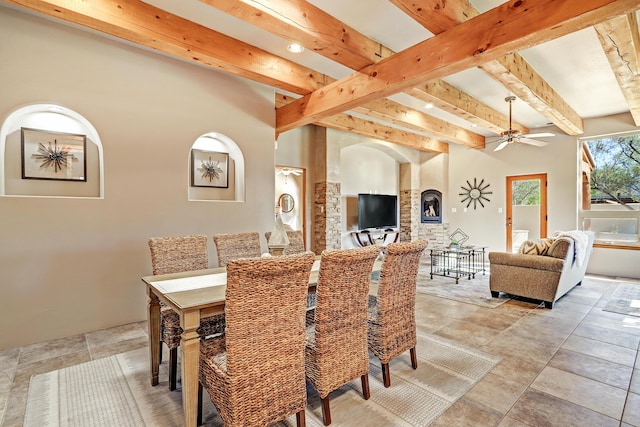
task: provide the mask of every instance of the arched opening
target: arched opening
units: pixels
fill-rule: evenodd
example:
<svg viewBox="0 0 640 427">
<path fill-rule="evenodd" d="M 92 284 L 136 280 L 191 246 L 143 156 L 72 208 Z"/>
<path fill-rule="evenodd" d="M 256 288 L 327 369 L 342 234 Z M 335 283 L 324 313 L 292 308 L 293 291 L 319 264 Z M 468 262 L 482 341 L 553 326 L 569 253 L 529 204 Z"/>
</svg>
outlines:
<svg viewBox="0 0 640 427">
<path fill-rule="evenodd" d="M 6 117 L 0 129 L 0 196 L 65 197 L 104 198 L 104 181 L 103 148 L 97 131 L 89 121 L 77 112 L 62 106 L 50 104 L 34 104 L 17 109 Z M 59 175 L 55 164 L 44 164 L 47 160 L 36 154 L 39 142 L 57 139 L 74 138 L 78 141 L 86 139 L 86 144 L 78 144 L 78 150 L 74 160 L 80 159 L 87 164 L 82 176 L 73 176 L 77 179 L 68 179 L 69 175 Z M 28 174 L 28 167 L 39 169 L 41 165 L 54 171 L 48 176 L 36 176 Z M 36 147 L 30 149 L 30 144 Z M 23 129 L 30 130 L 25 133 Z"/>
<path fill-rule="evenodd" d="M 238 146 L 230 137 L 214 132 L 210 132 L 199 137 L 193 144 L 189 155 L 188 200 L 193 201 L 245 201 L 245 173 L 244 158 Z"/>
</svg>

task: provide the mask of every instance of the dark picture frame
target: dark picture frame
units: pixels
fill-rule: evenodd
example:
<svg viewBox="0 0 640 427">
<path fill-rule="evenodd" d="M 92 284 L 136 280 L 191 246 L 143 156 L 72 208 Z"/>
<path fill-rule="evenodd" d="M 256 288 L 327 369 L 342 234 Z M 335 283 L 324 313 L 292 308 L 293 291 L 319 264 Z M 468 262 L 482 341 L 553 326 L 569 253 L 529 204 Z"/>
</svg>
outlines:
<svg viewBox="0 0 640 427">
<path fill-rule="evenodd" d="M 442 194 L 440 191 L 433 189 L 429 189 L 421 192 L 421 223 L 442 223 Z"/>
<path fill-rule="evenodd" d="M 194 187 L 205 187 L 228 188 L 228 167 L 229 157 L 228 153 L 209 151 L 197 149 L 191 149 L 191 185 Z"/>
<path fill-rule="evenodd" d="M 87 182 L 86 152 L 86 135 L 51 131 L 21 127 L 21 161 L 22 179 L 28 179 Z"/>
</svg>

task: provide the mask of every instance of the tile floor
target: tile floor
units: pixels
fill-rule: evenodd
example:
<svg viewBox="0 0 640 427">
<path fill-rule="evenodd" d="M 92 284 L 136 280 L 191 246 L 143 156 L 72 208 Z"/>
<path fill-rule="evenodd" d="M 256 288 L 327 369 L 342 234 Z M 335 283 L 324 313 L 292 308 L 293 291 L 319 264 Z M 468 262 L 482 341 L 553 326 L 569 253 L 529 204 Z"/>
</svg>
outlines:
<svg viewBox="0 0 640 427">
<path fill-rule="evenodd" d="M 583 285 L 575 288 L 549 310 L 533 302 L 511 300 L 494 309 L 487 308 L 418 293 L 416 311 L 418 328 L 503 357 L 502 362 L 462 398 L 431 425 L 438 426 L 489 426 L 510 427 L 533 426 L 640 426 L 640 317 L 627 316 L 602 310 L 618 282 L 610 278 L 590 276 Z M 146 322 L 140 322 L 0 352 L 0 417 L 2 426 L 20 426 L 23 420 L 29 379 L 31 375 L 147 346 Z M 640 280 L 625 280 L 637 283 L 640 287 Z M 375 426 L 375 419 L 367 425 Z"/>
</svg>

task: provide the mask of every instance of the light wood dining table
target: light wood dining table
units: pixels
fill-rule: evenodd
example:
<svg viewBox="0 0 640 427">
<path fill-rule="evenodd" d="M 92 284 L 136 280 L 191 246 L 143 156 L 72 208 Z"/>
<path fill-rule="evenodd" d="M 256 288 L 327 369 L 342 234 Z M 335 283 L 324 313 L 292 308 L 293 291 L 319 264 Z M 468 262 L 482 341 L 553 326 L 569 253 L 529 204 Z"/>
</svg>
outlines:
<svg viewBox="0 0 640 427">
<path fill-rule="evenodd" d="M 200 318 L 224 312 L 226 285 L 227 277 L 225 268 L 210 269 L 142 277 L 149 298 L 148 305 L 149 348 L 150 352 L 151 385 L 155 386 L 159 383 L 160 348 L 160 300 L 179 314 L 181 327 L 183 331 L 180 342 L 182 399 L 185 426 L 197 426 L 200 338 L 196 330 L 200 326 Z M 313 264 L 309 279 L 309 288 L 312 292 L 317 284 L 320 262 L 320 256 Z M 380 271 L 381 261 L 376 261 L 372 272 Z M 376 282 L 372 280 L 372 293 L 377 290 Z"/>
</svg>

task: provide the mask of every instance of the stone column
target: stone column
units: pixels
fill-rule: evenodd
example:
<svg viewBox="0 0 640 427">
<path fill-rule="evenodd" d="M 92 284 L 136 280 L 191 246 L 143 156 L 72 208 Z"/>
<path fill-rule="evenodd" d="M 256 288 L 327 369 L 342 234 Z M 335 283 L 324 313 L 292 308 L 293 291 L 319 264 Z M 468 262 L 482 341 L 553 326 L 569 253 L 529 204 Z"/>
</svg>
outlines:
<svg viewBox="0 0 640 427">
<path fill-rule="evenodd" d="M 316 135 L 313 150 L 315 176 L 314 174 L 313 217 L 313 226 L 311 248 L 317 255 L 325 249 L 341 249 L 341 190 L 339 182 L 329 181 L 328 158 L 332 161 L 336 161 L 328 151 L 327 133 L 326 128 L 316 127 Z"/>
<path fill-rule="evenodd" d="M 404 163 L 399 165 L 399 193 L 400 219 L 399 223 L 400 233 L 400 241 L 413 241 L 419 238 L 420 212 L 420 197 L 418 168 L 410 163 Z"/>
</svg>

